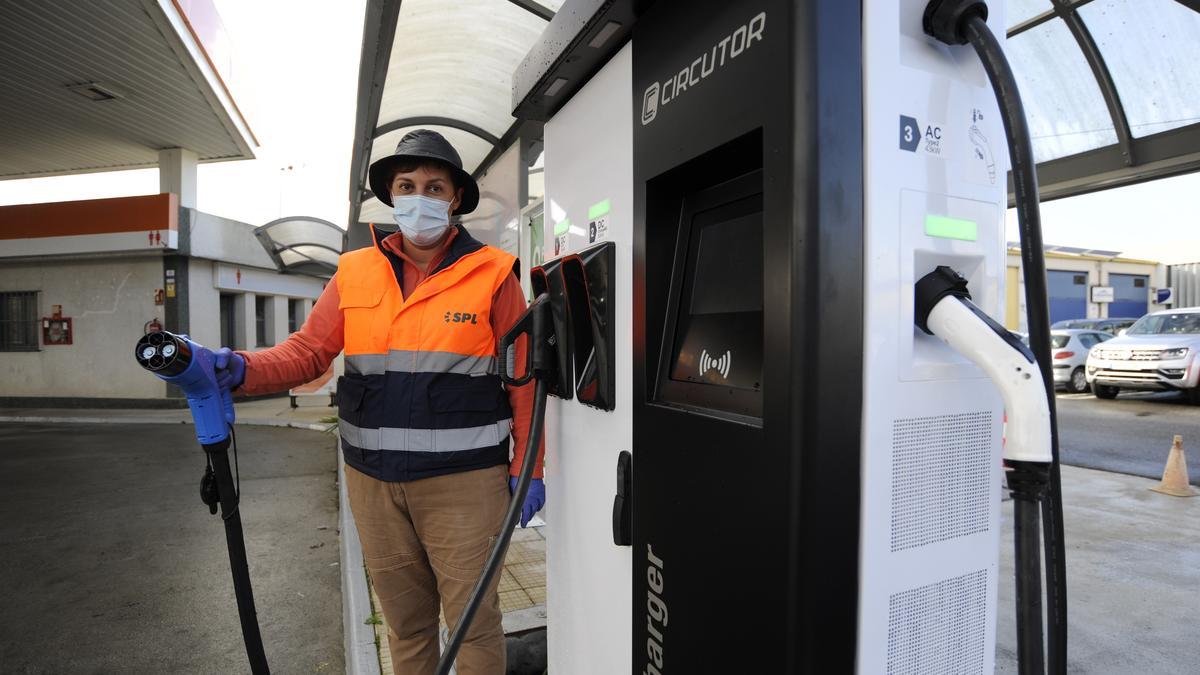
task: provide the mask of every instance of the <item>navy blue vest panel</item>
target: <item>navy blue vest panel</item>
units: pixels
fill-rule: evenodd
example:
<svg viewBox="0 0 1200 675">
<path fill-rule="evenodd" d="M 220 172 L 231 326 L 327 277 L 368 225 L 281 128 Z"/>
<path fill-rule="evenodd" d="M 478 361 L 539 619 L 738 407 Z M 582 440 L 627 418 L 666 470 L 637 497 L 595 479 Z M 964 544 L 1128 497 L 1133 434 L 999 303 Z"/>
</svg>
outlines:
<svg viewBox="0 0 1200 675">
<path fill-rule="evenodd" d="M 342 447 L 346 463 L 361 472 L 382 481 L 393 482 L 403 482 L 509 464 L 509 441 L 506 437 L 499 445 L 480 449 L 441 453 L 376 450 L 366 450 L 352 446 L 343 440 Z"/>
</svg>

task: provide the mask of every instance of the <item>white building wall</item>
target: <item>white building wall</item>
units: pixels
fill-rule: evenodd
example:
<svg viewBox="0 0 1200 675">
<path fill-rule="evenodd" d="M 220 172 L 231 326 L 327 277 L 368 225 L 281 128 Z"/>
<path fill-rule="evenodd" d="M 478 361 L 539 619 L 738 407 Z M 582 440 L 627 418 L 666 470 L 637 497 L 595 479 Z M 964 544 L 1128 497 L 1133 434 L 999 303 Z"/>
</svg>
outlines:
<svg viewBox="0 0 1200 675">
<path fill-rule="evenodd" d="M 213 282 L 213 269 L 214 265 L 211 261 L 192 258 L 189 262 L 189 327 L 190 337 L 200 344 L 214 348 L 220 346 L 220 294 Z"/>
<path fill-rule="evenodd" d="M 267 305 L 267 345 L 276 345 L 283 341 L 288 336 L 288 298 L 284 296 L 270 296 Z"/>
<path fill-rule="evenodd" d="M 160 399 L 167 397 L 167 386 L 137 367 L 131 352 L 146 323 L 156 317 L 169 331 L 181 329 L 167 324 L 163 305 L 154 305 L 154 291 L 164 287 L 163 259 L 158 256 L 125 256 L 88 259 L 45 259 L 34 262 L 6 262 L 0 265 L 0 291 L 38 291 L 38 318 L 50 316 L 52 304 L 63 305 L 63 315 L 73 319 L 73 345 L 44 345 L 36 352 L 0 352 L 0 397 L 107 398 Z M 267 296 L 267 346 L 281 343 L 288 335 L 288 299 L 301 299 L 303 310 L 301 321 L 311 313 L 313 303 L 323 290 L 324 280 L 306 276 L 280 274 L 272 270 L 237 266 L 199 258 L 189 258 L 186 281 L 180 284 L 179 299 L 187 301 L 187 333 L 195 342 L 214 349 L 221 346 L 256 350 L 255 296 Z M 236 338 L 234 345 L 220 344 L 220 293 L 235 294 Z"/>
<path fill-rule="evenodd" d="M 50 316 L 52 304 L 62 305 L 63 316 L 73 319 L 73 345 L 43 345 L 38 352 L 0 352 L 0 397 L 23 397 L 164 398 L 166 391 L 164 383 L 137 367 L 132 351 L 145 323 L 156 317 L 163 320 L 163 307 L 154 305 L 154 290 L 163 286 L 163 263 L 161 257 L 125 257 L 116 259 L 10 263 L 0 264 L 0 291 L 38 291 L 39 317 Z"/>
</svg>

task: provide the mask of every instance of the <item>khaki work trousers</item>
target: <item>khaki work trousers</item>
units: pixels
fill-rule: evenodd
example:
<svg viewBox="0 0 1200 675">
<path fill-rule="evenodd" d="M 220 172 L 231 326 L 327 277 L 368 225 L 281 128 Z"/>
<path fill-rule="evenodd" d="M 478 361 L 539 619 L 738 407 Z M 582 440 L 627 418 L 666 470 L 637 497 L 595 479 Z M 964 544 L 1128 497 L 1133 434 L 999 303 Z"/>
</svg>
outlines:
<svg viewBox="0 0 1200 675">
<path fill-rule="evenodd" d="M 509 500 L 507 466 L 499 466 L 400 483 L 381 481 L 345 466 L 347 493 L 361 541 L 365 562 L 388 625 L 388 642 L 395 675 L 429 675 L 434 673 L 439 657 L 439 604 L 444 611 L 448 626 L 453 629 L 484 566 L 487 554 L 497 537 Z M 497 588 L 501 574 L 496 574 L 480 605 L 457 656 L 457 675 L 503 675 L 506 671 L 505 641 Z"/>
</svg>

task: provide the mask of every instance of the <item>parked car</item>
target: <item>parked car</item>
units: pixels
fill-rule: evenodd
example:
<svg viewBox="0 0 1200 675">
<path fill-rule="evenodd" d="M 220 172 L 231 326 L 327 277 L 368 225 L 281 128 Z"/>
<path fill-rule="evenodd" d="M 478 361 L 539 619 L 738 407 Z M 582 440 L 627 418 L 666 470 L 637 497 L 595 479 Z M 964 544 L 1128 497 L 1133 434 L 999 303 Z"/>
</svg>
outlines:
<svg viewBox="0 0 1200 675">
<path fill-rule="evenodd" d="M 1100 319 L 1074 319 L 1058 321 L 1052 324 L 1051 329 L 1083 329 L 1101 331 L 1114 335 L 1119 335 L 1121 331 L 1127 329 L 1136 322 L 1138 318 L 1108 318 Z"/>
<path fill-rule="evenodd" d="M 1090 352 L 1087 362 L 1087 380 L 1098 398 L 1114 399 L 1122 389 L 1143 390 L 1180 390 L 1185 392 L 1191 403 L 1200 405 L 1200 365 L 1197 361 L 1197 354 L 1200 350 L 1200 308 L 1156 311 L 1141 318 L 1120 337 L 1116 337 Z"/>
<path fill-rule="evenodd" d="M 1115 338 L 1111 334 L 1096 330 L 1068 329 L 1051 330 L 1051 340 L 1052 370 L 1055 387 L 1060 386 L 1073 393 L 1080 393 L 1086 391 L 1088 387 L 1085 370 L 1088 356 L 1093 346 Z M 1029 342 L 1027 334 L 1019 334 L 1023 343 L 1028 346 Z"/>
</svg>

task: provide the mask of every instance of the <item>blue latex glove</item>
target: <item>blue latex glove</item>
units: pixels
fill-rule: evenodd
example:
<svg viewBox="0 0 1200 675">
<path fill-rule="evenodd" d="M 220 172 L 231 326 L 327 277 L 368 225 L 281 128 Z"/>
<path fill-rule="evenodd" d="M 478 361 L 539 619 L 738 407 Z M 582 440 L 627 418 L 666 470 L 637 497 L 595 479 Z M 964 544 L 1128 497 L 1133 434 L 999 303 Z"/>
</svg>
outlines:
<svg viewBox="0 0 1200 675">
<path fill-rule="evenodd" d="M 220 388 L 232 390 L 241 385 L 245 378 L 245 360 L 241 355 L 234 353 L 228 346 L 213 351 L 214 359 L 214 367 L 217 383 Z"/>
<path fill-rule="evenodd" d="M 542 509 L 545 503 L 546 496 L 544 483 L 542 479 L 533 478 L 531 480 L 524 504 L 521 512 L 520 525 L 524 529 L 533 516 Z M 515 494 L 517 487 L 518 477 L 510 477 L 509 484 L 510 490 L 510 494 Z"/>
</svg>

